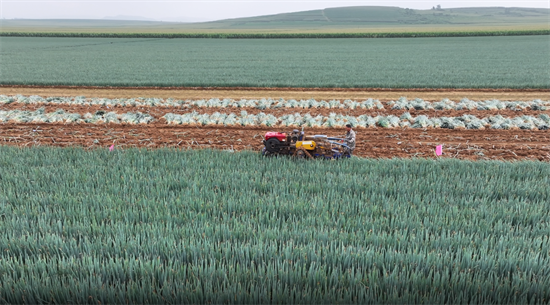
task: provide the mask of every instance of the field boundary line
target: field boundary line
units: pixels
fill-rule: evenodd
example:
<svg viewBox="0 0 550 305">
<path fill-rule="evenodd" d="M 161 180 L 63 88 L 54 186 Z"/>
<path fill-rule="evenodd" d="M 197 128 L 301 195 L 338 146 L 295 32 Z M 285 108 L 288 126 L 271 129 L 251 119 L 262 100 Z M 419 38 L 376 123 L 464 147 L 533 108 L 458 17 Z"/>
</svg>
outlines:
<svg viewBox="0 0 550 305">
<path fill-rule="evenodd" d="M 10 85 L 0 84 L 0 88 L 29 88 L 38 89 L 42 88 L 47 89 L 105 89 L 128 90 L 179 90 L 202 91 L 292 91 L 299 92 L 303 91 L 326 92 L 400 92 L 404 91 L 417 92 L 443 92 L 447 91 L 460 92 L 550 92 L 550 88 L 527 88 L 523 89 L 507 88 L 369 88 L 371 87 L 359 88 L 331 87 L 240 87 L 199 87 L 147 86 L 80 86 L 58 85 Z"/>
</svg>

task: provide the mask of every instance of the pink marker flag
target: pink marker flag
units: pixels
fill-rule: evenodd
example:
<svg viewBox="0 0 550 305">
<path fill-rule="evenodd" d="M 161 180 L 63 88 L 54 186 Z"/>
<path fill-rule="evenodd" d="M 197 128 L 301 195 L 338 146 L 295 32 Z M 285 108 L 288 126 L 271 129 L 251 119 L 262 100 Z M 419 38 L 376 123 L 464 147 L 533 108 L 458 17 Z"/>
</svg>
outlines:
<svg viewBox="0 0 550 305">
<path fill-rule="evenodd" d="M 442 154 L 442 145 L 438 145 L 437 147 L 436 145 L 436 151 L 435 151 L 437 156 L 441 156 Z"/>
<path fill-rule="evenodd" d="M 113 151 L 114 149 L 114 143 L 113 145 L 109 147 L 109 151 Z"/>
</svg>

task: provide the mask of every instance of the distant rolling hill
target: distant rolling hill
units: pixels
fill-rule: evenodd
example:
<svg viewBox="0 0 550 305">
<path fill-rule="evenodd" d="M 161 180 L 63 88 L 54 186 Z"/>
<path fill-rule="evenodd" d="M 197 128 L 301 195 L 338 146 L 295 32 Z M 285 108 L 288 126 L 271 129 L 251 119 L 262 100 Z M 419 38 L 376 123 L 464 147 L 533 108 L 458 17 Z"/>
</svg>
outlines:
<svg viewBox="0 0 550 305">
<path fill-rule="evenodd" d="M 550 9 L 540 8 L 510 8 L 500 7 L 464 8 L 417 10 L 405 8 L 380 6 L 359 6 L 355 7 L 342 7 L 254 17 L 240 18 L 198 23 L 152 22 L 154 21 L 105 20 L 2 20 L 2 32 L 149 32 L 163 32 L 167 33 L 182 32 L 342 32 L 387 32 L 420 31 L 503 30 L 513 30 L 550 29 Z"/>
<path fill-rule="evenodd" d="M 286 27 L 307 28 L 312 26 L 329 27 L 355 27 L 432 25 L 449 25 L 468 26 L 514 24 L 540 24 L 549 27 L 550 9 L 489 7 L 485 8 L 465 8 L 443 9 L 417 10 L 395 7 L 373 6 L 329 8 L 322 10 L 316 10 L 256 17 L 232 19 L 190 25 L 198 28 L 206 25 L 223 28 L 275 28 Z"/>
</svg>

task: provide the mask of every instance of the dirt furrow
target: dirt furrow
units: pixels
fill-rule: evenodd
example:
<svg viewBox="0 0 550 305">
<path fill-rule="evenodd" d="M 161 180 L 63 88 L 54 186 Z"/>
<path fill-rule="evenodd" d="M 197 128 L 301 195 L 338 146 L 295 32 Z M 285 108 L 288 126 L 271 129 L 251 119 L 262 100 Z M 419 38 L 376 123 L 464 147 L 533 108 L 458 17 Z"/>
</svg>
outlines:
<svg viewBox="0 0 550 305">
<path fill-rule="evenodd" d="M 113 144 L 118 149 L 131 147 L 154 148 L 168 147 L 192 149 L 208 148 L 234 150 L 260 150 L 262 146 L 262 138 L 265 132 L 273 130 L 286 131 L 290 130 L 265 127 L 230 127 L 208 126 L 197 127 L 168 125 L 160 123 L 144 125 L 109 124 L 26 124 L 5 123 L 0 125 L 0 144 L 22 146 L 41 146 L 46 145 L 63 147 L 78 146 L 90 149 L 96 148 L 105 149 Z M 506 130 L 459 130 L 437 129 L 407 129 L 357 128 L 357 146 L 354 154 L 362 157 L 379 158 L 408 157 L 418 157 L 435 158 L 434 151 L 436 145 L 443 145 L 444 157 L 475 160 L 486 160 L 490 159 L 507 160 L 529 159 L 534 160 L 550 161 L 550 133 L 546 131 Z M 315 128 L 305 129 L 308 134 L 326 134 L 332 136 L 341 136 L 346 130 Z"/>
</svg>

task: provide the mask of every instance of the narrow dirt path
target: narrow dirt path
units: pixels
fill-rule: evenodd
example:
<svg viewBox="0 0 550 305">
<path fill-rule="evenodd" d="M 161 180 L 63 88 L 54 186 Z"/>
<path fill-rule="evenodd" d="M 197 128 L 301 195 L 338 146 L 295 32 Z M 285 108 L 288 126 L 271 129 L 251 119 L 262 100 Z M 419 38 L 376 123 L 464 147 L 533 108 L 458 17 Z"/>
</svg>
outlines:
<svg viewBox="0 0 550 305">
<path fill-rule="evenodd" d="M 477 90 L 463 89 L 439 89 L 435 90 L 427 89 L 394 90 L 386 89 L 357 89 L 335 88 L 105 88 L 83 87 L 28 87 L 22 86 L 14 87 L 0 86 L 0 94 L 9 95 L 37 95 L 45 97 L 50 96 L 78 96 L 112 98 L 127 98 L 146 97 L 188 99 L 230 98 L 237 99 L 281 98 L 286 99 L 308 99 L 313 98 L 319 100 L 341 99 L 339 100 L 352 99 L 359 100 L 371 98 L 378 99 L 382 101 L 391 100 L 396 100 L 403 96 L 410 99 L 419 98 L 429 101 L 437 101 L 446 98 L 457 101 L 463 98 L 468 98 L 472 100 L 490 100 L 494 99 L 518 101 L 527 101 L 537 99 L 550 100 L 550 90 L 518 90 L 496 89 Z"/>
</svg>

